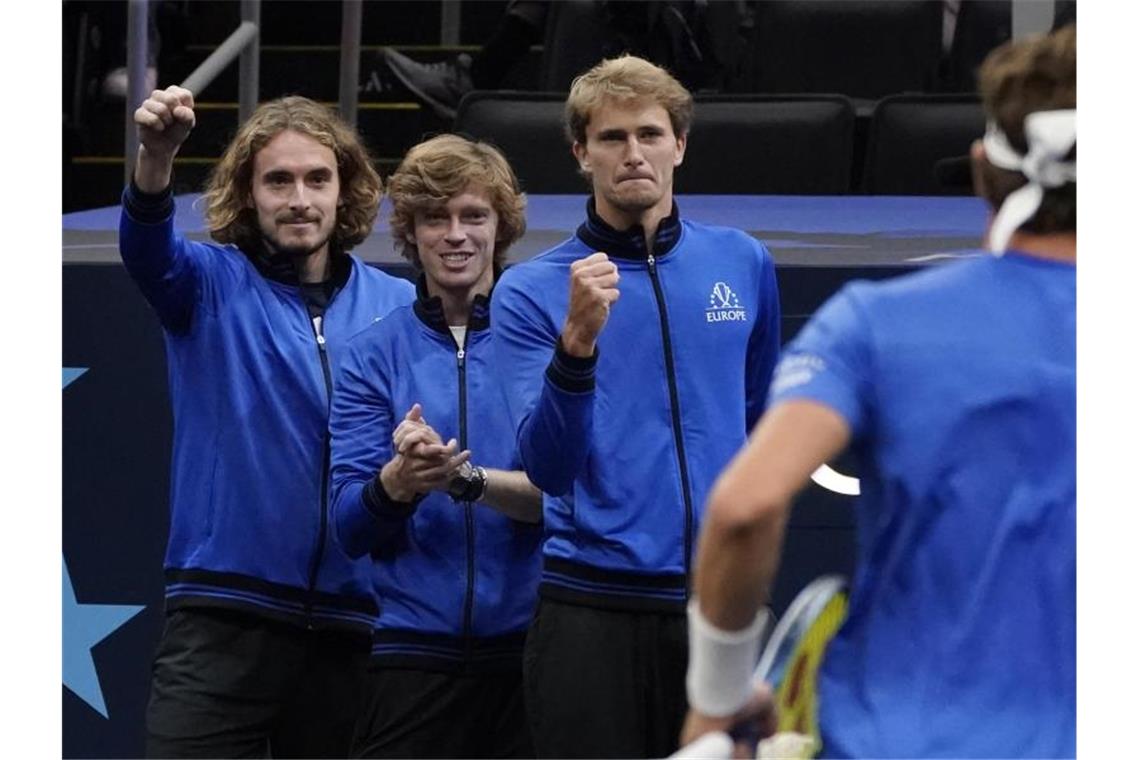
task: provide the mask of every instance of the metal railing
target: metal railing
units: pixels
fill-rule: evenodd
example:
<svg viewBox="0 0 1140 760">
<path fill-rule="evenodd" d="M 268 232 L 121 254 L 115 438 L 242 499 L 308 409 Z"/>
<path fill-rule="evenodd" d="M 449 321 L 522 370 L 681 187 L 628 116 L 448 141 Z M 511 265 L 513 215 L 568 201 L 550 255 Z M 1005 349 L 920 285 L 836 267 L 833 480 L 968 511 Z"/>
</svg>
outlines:
<svg viewBox="0 0 1140 760">
<path fill-rule="evenodd" d="M 357 119 L 359 76 L 361 49 L 361 37 L 363 0 L 344 0 L 342 6 L 342 23 L 339 91 L 339 107 L 341 117 L 350 124 L 355 126 Z"/>
<path fill-rule="evenodd" d="M 239 55 L 239 124 L 248 119 L 257 106 L 259 85 L 259 52 L 260 0 L 241 0 L 241 22 L 225 41 L 182 82 L 181 86 L 197 95 L 211 83 Z M 137 156 L 138 138 L 132 115 L 145 98 L 146 68 L 148 42 L 147 35 L 147 0 L 129 0 L 127 45 L 128 81 L 125 115 L 125 141 L 124 182 L 130 182 Z"/>
<path fill-rule="evenodd" d="M 257 107 L 259 89 L 260 19 L 260 0 L 241 0 L 241 22 L 237 29 L 180 84 L 197 96 L 239 55 L 239 97 L 238 124 L 244 123 Z M 132 115 L 148 93 L 144 92 L 147 55 L 147 0 L 128 0 L 128 88 L 125 116 L 125 182 L 129 182 L 137 155 L 138 139 Z M 357 119 L 363 0 L 343 0 L 339 92 L 339 108 L 342 119 L 355 126 Z"/>
</svg>

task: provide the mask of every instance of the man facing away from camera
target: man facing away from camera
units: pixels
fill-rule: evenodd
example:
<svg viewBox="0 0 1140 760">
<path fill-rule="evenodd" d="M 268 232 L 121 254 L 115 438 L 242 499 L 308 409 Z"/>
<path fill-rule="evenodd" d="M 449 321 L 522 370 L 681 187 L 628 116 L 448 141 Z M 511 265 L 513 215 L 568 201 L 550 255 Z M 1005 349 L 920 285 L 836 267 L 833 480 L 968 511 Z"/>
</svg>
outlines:
<svg viewBox="0 0 1140 760">
<path fill-rule="evenodd" d="M 861 552 L 852 582 L 848 617 L 825 653 L 817 685 L 823 757 L 1074 757 L 1076 748 L 1076 33 L 1071 25 L 1051 34 L 1020 39 L 993 50 L 979 70 L 979 85 L 988 121 L 986 136 L 971 147 L 975 190 L 994 212 L 987 232 L 989 255 L 878 283 L 851 282 L 822 307 L 785 353 L 773 381 L 771 406 L 744 449 L 720 478 L 710 498 L 697 561 L 696 598 L 690 607 L 691 659 L 685 741 L 770 712 L 771 696 L 750 684 L 759 645 L 762 609 L 774 579 L 792 498 L 816 469 L 849 447 L 860 463 L 862 491 L 856 515 Z"/>
</svg>

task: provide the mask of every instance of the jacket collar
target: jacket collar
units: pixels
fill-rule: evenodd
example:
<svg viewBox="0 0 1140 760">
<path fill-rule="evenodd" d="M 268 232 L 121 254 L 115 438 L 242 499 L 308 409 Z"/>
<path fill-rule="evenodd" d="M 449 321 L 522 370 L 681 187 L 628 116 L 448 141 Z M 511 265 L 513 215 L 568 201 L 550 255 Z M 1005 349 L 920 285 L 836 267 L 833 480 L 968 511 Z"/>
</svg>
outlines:
<svg viewBox="0 0 1140 760">
<path fill-rule="evenodd" d="M 625 230 L 618 230 L 612 227 L 597 214 L 593 195 L 587 200 L 587 219 L 577 230 L 577 236 L 592 249 L 605 252 L 609 255 L 627 259 L 646 260 L 649 253 L 646 246 L 644 228 L 637 224 Z M 662 219 L 658 227 L 651 251 L 656 258 L 669 252 L 680 238 L 681 228 L 678 206 L 674 200 L 670 214 Z"/>
<path fill-rule="evenodd" d="M 271 281 L 299 288 L 301 283 L 291 260 L 286 256 L 281 255 L 271 256 L 265 249 L 264 245 L 241 247 L 242 252 L 251 262 L 262 276 Z M 351 270 L 351 259 L 349 255 L 330 247 L 331 280 L 337 291 L 347 283 Z"/>
<path fill-rule="evenodd" d="M 427 289 L 425 275 L 421 272 L 416 283 L 416 299 L 413 305 L 413 310 L 417 317 L 427 326 L 437 332 L 450 337 L 451 333 L 445 317 L 441 297 L 430 295 Z M 467 326 L 468 330 L 487 330 L 490 325 L 490 295 L 477 294 L 473 300 Z"/>
</svg>

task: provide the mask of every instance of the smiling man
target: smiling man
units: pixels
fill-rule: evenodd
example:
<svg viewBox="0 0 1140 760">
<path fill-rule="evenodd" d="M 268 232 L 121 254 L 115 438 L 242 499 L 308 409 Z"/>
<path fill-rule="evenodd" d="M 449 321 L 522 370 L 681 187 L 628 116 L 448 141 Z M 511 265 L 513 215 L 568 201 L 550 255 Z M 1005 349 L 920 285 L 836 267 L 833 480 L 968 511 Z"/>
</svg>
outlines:
<svg viewBox="0 0 1140 760">
<path fill-rule="evenodd" d="M 533 757 L 522 694 L 522 647 L 536 597 L 541 531 L 541 496 L 520 469 L 503 395 L 492 357 L 488 299 L 509 246 L 524 233 L 524 199 L 508 162 L 494 147 L 453 135 L 440 135 L 412 148 L 389 181 L 392 237 L 420 273 L 417 300 L 353 338 L 337 380 L 331 419 L 333 499 L 337 537 L 351 556 L 371 555 L 374 581 L 381 606 L 368 677 L 369 696 L 352 751 L 356 757 Z"/>
<path fill-rule="evenodd" d="M 305 98 L 289 97 L 263 104 L 241 128 L 215 168 L 204 196 L 206 224 L 218 244 L 189 241 L 175 231 L 171 180 L 173 159 L 195 124 L 193 94 L 177 86 L 153 92 L 134 114 L 141 142 L 133 181 L 124 193 L 119 245 L 125 266 L 159 316 L 166 341 L 174 430 L 171 482 L 171 530 L 165 562 L 167 620 L 155 660 L 147 719 L 147 754 L 159 757 L 345 757 L 349 747 L 376 608 L 365 563 L 351 561 L 331 538 L 326 498 L 328 479 L 328 413 L 333 367 L 347 338 L 414 296 L 411 284 L 364 265 L 346 252 L 369 235 L 381 196 L 381 182 L 355 132 L 327 109 Z"/>
<path fill-rule="evenodd" d="M 674 751 L 685 710 L 686 620 L 692 550 L 707 491 L 760 415 L 779 348 L 779 305 L 773 262 L 763 245 L 741 231 L 683 221 L 673 197 L 673 174 L 684 158 L 693 108 L 691 95 L 667 72 L 639 58 L 628 56 L 602 62 L 574 81 L 565 109 L 573 153 L 593 189 L 585 221 L 571 239 L 504 274 L 492 300 L 496 352 L 524 470 L 543 492 L 546 529 L 539 608 L 528 635 L 525 659 L 527 702 L 539 757 L 661 757 Z"/>
</svg>

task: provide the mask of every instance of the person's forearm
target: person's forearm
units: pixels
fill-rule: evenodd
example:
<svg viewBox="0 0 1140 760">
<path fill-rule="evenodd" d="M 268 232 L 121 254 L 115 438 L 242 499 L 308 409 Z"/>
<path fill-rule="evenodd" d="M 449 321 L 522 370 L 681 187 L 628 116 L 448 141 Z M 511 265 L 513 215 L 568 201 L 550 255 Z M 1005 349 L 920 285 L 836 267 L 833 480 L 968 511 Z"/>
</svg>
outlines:
<svg viewBox="0 0 1140 760">
<path fill-rule="evenodd" d="M 714 625 L 728 631 L 744 629 L 753 621 L 760 608 L 768 601 L 772 584 L 779 564 L 781 545 L 789 511 L 786 505 L 774 504 L 751 513 L 757 517 L 747 520 L 734 519 L 731 510 L 717 505 L 729 503 L 713 500 L 707 513 L 699 545 L 696 565 L 695 590 L 703 615 Z M 735 495 L 727 491 L 718 495 L 717 499 L 733 499 Z"/>
<path fill-rule="evenodd" d="M 163 191 L 170 185 L 172 177 L 173 155 L 157 155 L 147 150 L 144 146 L 140 146 L 138 151 L 134 174 L 135 183 L 143 192 L 153 194 Z"/>
<path fill-rule="evenodd" d="M 812 472 L 844 449 L 851 435 L 845 420 L 833 410 L 816 402 L 797 400 L 777 406 L 763 418 L 744 449 L 740 451 L 714 485 L 705 513 L 696 562 L 695 594 L 706 620 L 724 631 L 746 629 L 767 599 L 779 564 L 781 546 L 791 504 L 797 492 L 807 483 Z"/>
<path fill-rule="evenodd" d="M 531 523 L 542 522 L 542 500 L 541 491 L 531 483 L 524 472 L 486 469 L 487 483 L 482 502 L 514 520 Z"/>
<path fill-rule="evenodd" d="M 556 495 L 566 494 L 584 465 L 589 452 L 592 432 L 595 381 L 594 374 L 596 356 L 585 360 L 569 356 L 563 350 L 556 350 L 544 374 L 542 387 L 535 405 L 521 425 L 518 438 L 519 454 L 530 480 L 543 491 Z"/>
</svg>

